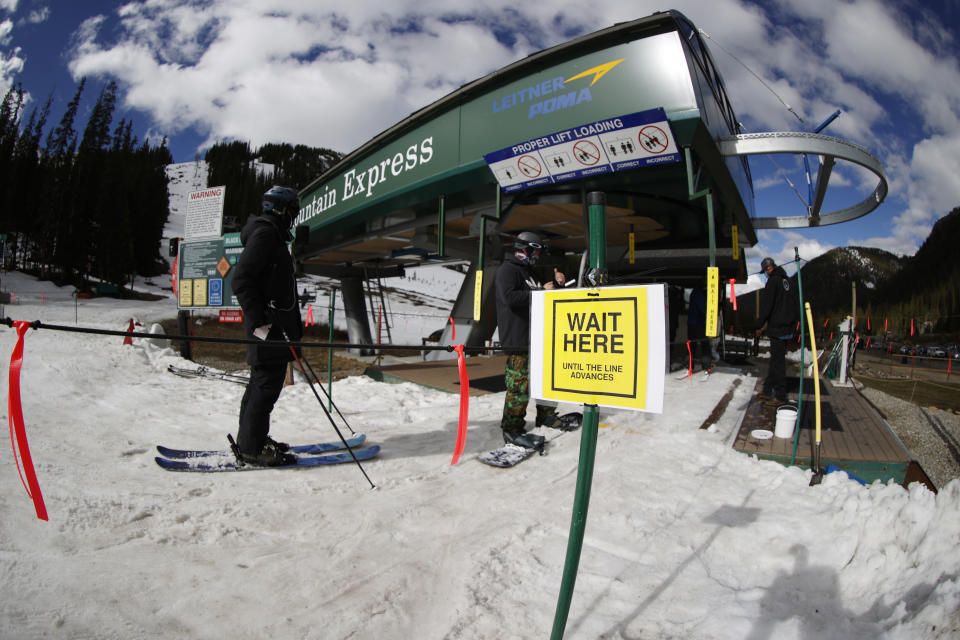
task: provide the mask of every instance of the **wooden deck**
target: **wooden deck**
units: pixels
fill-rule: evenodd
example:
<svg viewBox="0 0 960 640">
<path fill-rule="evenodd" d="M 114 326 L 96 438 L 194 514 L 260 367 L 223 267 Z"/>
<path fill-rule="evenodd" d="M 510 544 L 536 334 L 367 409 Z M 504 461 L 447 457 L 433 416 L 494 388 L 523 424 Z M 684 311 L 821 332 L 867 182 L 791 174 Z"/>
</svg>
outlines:
<svg viewBox="0 0 960 640">
<path fill-rule="evenodd" d="M 431 388 L 452 393 L 460 393 L 458 366 L 456 358 L 448 360 L 379 366 L 371 366 L 366 369 L 365 375 L 379 381 L 396 383 L 401 382 L 411 382 Z M 505 382 L 504 378 L 506 355 L 494 356 L 478 356 L 465 358 L 470 384 L 470 395 L 474 396 L 505 391 Z"/>
<path fill-rule="evenodd" d="M 822 380 L 821 385 L 821 429 L 820 468 L 833 464 L 867 482 L 892 479 L 902 484 L 912 458 L 907 450 L 873 406 L 855 388 L 833 386 L 829 380 Z M 733 445 L 736 450 L 781 463 L 807 467 L 813 466 L 815 451 L 815 398 L 811 380 L 806 380 L 804 386 L 804 401 L 795 458 L 793 438 L 757 439 L 751 435 L 754 430 L 775 431 L 776 410 L 780 403 L 761 402 L 755 392 L 748 406 Z M 788 395 L 788 403 L 796 406 L 797 393 Z M 798 381 L 794 378 L 788 386 L 796 390 Z"/>
</svg>

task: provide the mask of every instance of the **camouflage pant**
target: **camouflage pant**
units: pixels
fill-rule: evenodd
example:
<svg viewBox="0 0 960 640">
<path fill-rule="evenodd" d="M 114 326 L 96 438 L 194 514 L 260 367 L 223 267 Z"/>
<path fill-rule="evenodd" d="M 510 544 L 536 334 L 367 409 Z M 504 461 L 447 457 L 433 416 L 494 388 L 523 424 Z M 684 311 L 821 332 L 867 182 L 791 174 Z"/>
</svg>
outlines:
<svg viewBox="0 0 960 640">
<path fill-rule="evenodd" d="M 501 425 L 502 430 L 515 433 L 524 431 L 527 408 L 529 401 L 529 355 L 508 355 L 506 362 L 505 374 L 506 394 Z M 555 408 L 538 404 L 536 404 L 537 418 L 540 419 L 555 413 Z"/>
</svg>

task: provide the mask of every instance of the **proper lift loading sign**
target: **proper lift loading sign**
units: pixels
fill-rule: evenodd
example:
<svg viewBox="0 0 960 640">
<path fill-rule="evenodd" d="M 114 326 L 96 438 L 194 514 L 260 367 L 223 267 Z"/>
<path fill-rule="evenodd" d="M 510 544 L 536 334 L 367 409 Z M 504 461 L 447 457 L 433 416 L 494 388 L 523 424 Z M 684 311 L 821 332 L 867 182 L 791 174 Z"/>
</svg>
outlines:
<svg viewBox="0 0 960 640">
<path fill-rule="evenodd" d="M 665 302 L 662 284 L 594 289 L 534 291 L 532 295 L 531 320 L 530 371 L 531 396 L 545 400 L 590 404 L 660 413 L 663 405 L 665 353 Z"/>
<path fill-rule="evenodd" d="M 681 158 L 663 108 L 659 108 L 597 121 L 532 139 L 485 155 L 485 159 L 504 192 L 511 192 L 547 184 L 652 165 L 679 161 Z"/>
</svg>

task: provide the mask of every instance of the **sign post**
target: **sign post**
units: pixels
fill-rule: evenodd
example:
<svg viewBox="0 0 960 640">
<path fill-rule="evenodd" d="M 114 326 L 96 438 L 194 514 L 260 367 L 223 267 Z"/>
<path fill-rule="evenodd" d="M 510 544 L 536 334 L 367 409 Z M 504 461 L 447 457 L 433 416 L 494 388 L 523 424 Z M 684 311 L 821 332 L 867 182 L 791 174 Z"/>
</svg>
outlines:
<svg viewBox="0 0 960 640">
<path fill-rule="evenodd" d="M 591 490 L 599 423 L 599 406 L 610 406 L 661 413 L 663 401 L 663 372 L 665 365 L 665 301 L 663 284 L 642 286 L 540 291 L 533 292 L 531 315 L 530 379 L 531 395 L 541 399 L 584 403 L 579 462 L 569 538 L 551 640 L 562 640 L 567 620 L 581 553 Z M 590 238 L 590 263 L 602 286 L 606 266 L 605 193 L 591 191 L 587 195 Z"/>
<path fill-rule="evenodd" d="M 551 637 L 551 640 L 560 640 L 563 636 L 568 616 L 580 558 L 591 489 L 599 419 L 599 411 L 597 405 L 584 405 L 581 433 L 581 446 L 571 525 L 564 568 Z M 588 209 L 590 229 L 590 254 L 591 268 L 602 269 L 606 268 L 605 223 L 605 194 L 601 192 L 589 192 L 588 197 Z"/>
</svg>

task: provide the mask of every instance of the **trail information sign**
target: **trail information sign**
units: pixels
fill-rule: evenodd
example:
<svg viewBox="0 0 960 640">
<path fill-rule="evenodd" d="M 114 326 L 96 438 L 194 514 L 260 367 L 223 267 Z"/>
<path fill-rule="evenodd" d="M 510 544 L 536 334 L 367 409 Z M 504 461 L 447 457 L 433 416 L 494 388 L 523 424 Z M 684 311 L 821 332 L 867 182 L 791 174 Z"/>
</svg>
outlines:
<svg viewBox="0 0 960 640">
<path fill-rule="evenodd" d="M 666 339 L 665 328 L 665 298 L 663 284 L 595 289 L 533 291 L 531 306 L 530 384 L 532 396 L 539 399 L 580 403 L 661 413 L 663 402 Z"/>
<path fill-rule="evenodd" d="M 235 265 L 243 248 L 240 239 L 240 233 L 230 233 L 218 238 L 204 240 L 184 241 L 179 244 L 178 271 L 178 309 L 198 309 L 202 308 L 223 309 L 239 309 L 239 304 L 232 292 L 232 277 Z"/>
</svg>

